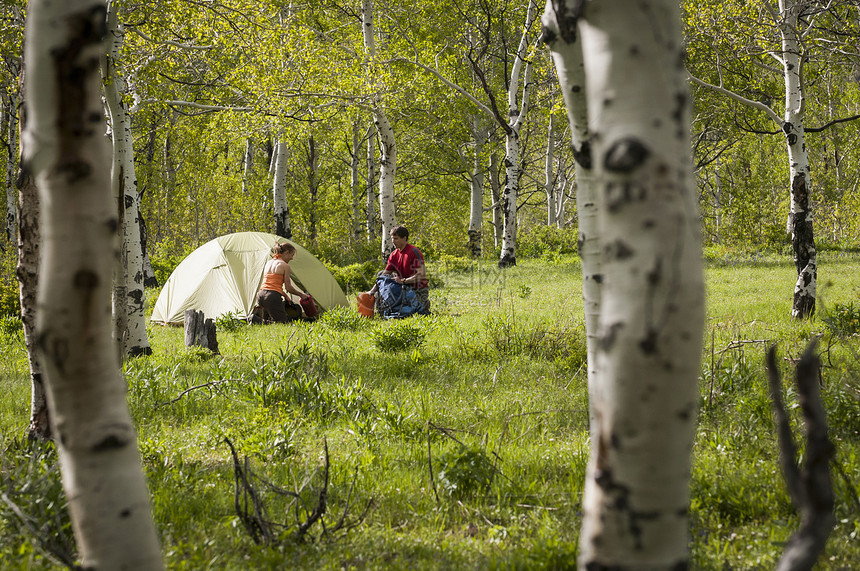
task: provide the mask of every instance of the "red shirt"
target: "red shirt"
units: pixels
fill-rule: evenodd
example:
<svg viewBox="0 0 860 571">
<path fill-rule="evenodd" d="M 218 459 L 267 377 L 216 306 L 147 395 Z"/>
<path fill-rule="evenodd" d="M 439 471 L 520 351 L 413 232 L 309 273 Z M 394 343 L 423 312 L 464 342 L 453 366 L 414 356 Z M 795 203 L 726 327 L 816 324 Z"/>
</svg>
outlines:
<svg viewBox="0 0 860 571">
<path fill-rule="evenodd" d="M 401 250 L 395 249 L 389 256 L 385 271 L 396 271 L 401 278 L 407 278 L 413 276 L 424 264 L 423 256 L 419 249 L 409 243 Z M 418 283 L 408 285 L 412 285 L 417 289 L 424 288 L 428 285 L 425 278 Z"/>
</svg>

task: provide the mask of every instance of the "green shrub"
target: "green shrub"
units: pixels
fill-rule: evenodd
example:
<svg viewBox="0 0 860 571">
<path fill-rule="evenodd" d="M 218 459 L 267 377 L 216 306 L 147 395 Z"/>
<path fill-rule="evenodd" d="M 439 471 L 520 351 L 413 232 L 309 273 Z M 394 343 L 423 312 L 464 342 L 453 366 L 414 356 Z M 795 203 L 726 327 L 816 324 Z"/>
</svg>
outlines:
<svg viewBox="0 0 860 571">
<path fill-rule="evenodd" d="M 518 256 L 524 258 L 543 258 L 554 253 L 558 255 L 565 254 L 576 254 L 578 235 L 576 228 L 568 228 L 560 229 L 550 226 L 540 225 L 532 227 L 521 233 L 518 239 Z"/>
<path fill-rule="evenodd" d="M 496 470 L 492 462 L 484 450 L 477 448 L 462 446 L 458 449 L 444 454 L 439 458 L 439 467 L 438 478 L 440 489 L 453 498 L 458 499 L 468 498 L 488 491 L 493 481 Z"/>
<path fill-rule="evenodd" d="M 834 304 L 823 312 L 822 319 L 828 331 L 832 336 L 842 338 L 851 336 L 860 333 L 860 307 L 855 306 L 853 302 L 849 302 L 844 304 L 840 303 Z"/>
<path fill-rule="evenodd" d="M 334 307 L 324 312 L 320 317 L 319 321 L 332 329 L 342 331 L 355 331 L 362 327 L 366 321 L 368 322 L 367 318 L 363 317 L 351 308 L 343 307 Z"/>
<path fill-rule="evenodd" d="M 0 334 L 3 334 L 9 337 L 15 336 L 22 332 L 23 332 L 23 325 L 21 319 L 16 315 L 8 315 L 6 316 L 0 316 Z"/>
<path fill-rule="evenodd" d="M 395 352 L 410 349 L 416 349 L 424 343 L 427 333 L 422 327 L 417 317 L 399 320 L 391 320 L 383 322 L 372 331 L 371 337 L 378 349 L 385 352 Z"/>
<path fill-rule="evenodd" d="M 511 315 L 494 315 L 484 320 L 484 329 L 487 333 L 491 347 L 500 355 L 509 357 L 519 355 L 554 361 L 561 365 L 575 368 L 586 362 L 586 344 L 584 327 L 581 323 L 563 324 L 551 324 L 542 321 L 534 322 L 517 318 Z M 528 296 L 530 292 L 520 292 L 521 296 Z"/>
<path fill-rule="evenodd" d="M 354 292 L 367 291 L 371 289 L 375 282 L 376 274 L 382 269 L 379 263 L 375 261 L 368 261 L 370 262 L 356 263 L 343 267 L 327 263 L 326 267 L 332 274 L 344 292 L 349 293 Z"/>
<path fill-rule="evenodd" d="M 217 331 L 231 332 L 235 331 L 242 327 L 247 325 L 247 321 L 237 312 L 229 312 L 222 315 L 215 319 L 215 323 Z"/>
</svg>

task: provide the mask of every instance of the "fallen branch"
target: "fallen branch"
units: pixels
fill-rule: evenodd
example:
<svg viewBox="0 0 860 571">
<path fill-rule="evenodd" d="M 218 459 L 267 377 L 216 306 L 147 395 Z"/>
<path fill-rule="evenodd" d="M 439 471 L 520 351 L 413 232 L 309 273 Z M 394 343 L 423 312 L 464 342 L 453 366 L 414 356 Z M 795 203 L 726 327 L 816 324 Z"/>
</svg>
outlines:
<svg viewBox="0 0 860 571">
<path fill-rule="evenodd" d="M 768 380 L 779 441 L 782 470 L 792 502 L 801 517 L 801 525 L 790 538 L 777 567 L 777 571 L 797 571 L 811 569 L 824 549 L 835 522 L 833 490 L 829 467 L 835 449 L 828 438 L 825 414 L 820 398 L 818 376 L 820 361 L 816 353 L 817 344 L 812 341 L 797 364 L 796 381 L 799 402 L 803 415 L 806 432 L 805 462 L 801 471 L 797 464 L 797 450 L 782 397 L 781 379 L 778 371 L 775 347 L 771 347 L 767 355 Z"/>
<path fill-rule="evenodd" d="M 155 404 L 156 409 L 160 407 L 172 404 L 177 402 L 187 394 L 195 390 L 203 388 L 211 388 L 233 381 L 230 379 L 223 379 L 225 380 L 212 381 L 190 387 L 182 392 L 177 396 L 171 400 Z"/>
</svg>

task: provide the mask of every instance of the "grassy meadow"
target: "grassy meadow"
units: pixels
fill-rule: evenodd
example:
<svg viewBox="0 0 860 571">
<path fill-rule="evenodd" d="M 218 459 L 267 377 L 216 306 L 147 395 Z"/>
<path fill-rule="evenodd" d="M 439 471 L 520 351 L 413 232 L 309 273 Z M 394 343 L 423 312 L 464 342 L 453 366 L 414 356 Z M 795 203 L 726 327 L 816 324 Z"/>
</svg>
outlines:
<svg viewBox="0 0 860 571">
<path fill-rule="evenodd" d="M 218 324 L 219 356 L 184 347 L 182 328 L 149 327 L 154 354 L 125 363 L 128 394 L 168 569 L 575 569 L 581 497 L 588 451 L 585 349 L 579 261 L 574 257 L 549 256 L 500 272 L 493 264 L 449 263 L 429 268 L 445 285 L 430 292 L 434 315 L 392 322 L 360 318 L 354 308 L 329 312 L 316 322 L 261 326 Z M 707 269 L 708 312 L 700 382 L 701 398 L 692 477 L 691 565 L 696 569 L 772 569 L 785 541 L 799 524 L 782 481 L 763 364 L 766 346 L 776 342 L 785 374 L 811 338 L 821 336 L 823 392 L 836 451 L 833 473 L 837 523 L 818 569 L 849 569 L 860 559 L 860 320 L 860 254 L 821 253 L 818 317 L 805 323 L 790 318 L 794 269 L 790 259 L 774 256 L 740 259 L 712 256 Z M 52 569 L 63 567 L 47 550 L 74 552 L 52 446 L 25 442 L 29 405 L 26 357 L 20 331 L 9 321 L 0 332 L 0 436 L 2 492 L 9 501 L 0 502 L 0 560 L 4 569 Z M 326 511 L 313 525 L 304 527 L 325 489 Z M 793 388 L 787 384 L 787 401 L 798 421 Z M 231 444 L 242 476 L 237 479 Z"/>
</svg>

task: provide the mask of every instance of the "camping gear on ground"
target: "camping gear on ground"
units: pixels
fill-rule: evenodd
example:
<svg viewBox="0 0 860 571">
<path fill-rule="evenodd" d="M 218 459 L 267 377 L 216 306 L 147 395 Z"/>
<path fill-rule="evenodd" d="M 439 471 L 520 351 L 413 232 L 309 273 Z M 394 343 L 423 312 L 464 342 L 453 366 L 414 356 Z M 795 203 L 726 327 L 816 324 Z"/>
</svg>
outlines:
<svg viewBox="0 0 860 571">
<path fill-rule="evenodd" d="M 290 262 L 292 285 L 313 296 L 317 308 L 323 311 L 335 306 L 349 307 L 348 300 L 337 282 L 321 261 L 303 247 L 291 241 L 273 234 L 258 232 L 242 232 L 219 237 L 197 248 L 178 265 L 162 289 L 153 309 L 151 320 L 167 324 L 179 324 L 183 322 L 185 309 L 200 310 L 214 320 L 231 312 L 241 319 L 249 318 L 256 303 L 256 295 L 262 282 L 264 265 L 271 257 L 271 248 L 276 243 L 290 242 L 296 249 L 298 255 Z"/>
<path fill-rule="evenodd" d="M 314 302 L 313 297 L 309 295 L 309 296 L 301 300 L 300 299 L 300 303 L 301 307 L 304 312 L 305 316 L 310 319 L 314 319 L 318 316 L 319 312 Z"/>
<path fill-rule="evenodd" d="M 378 288 L 379 296 L 377 303 L 379 313 L 385 318 L 400 318 L 410 316 L 421 311 L 422 307 L 415 293 L 412 289 L 403 286 L 395 281 L 393 277 L 384 274 L 377 278 L 376 283 Z"/>
<path fill-rule="evenodd" d="M 271 316 L 265 308 L 258 304 L 256 304 L 246 319 L 249 324 L 268 324 L 273 323 Z M 285 312 L 291 321 L 301 319 L 303 316 L 302 306 L 285 298 Z"/>
<path fill-rule="evenodd" d="M 362 292 L 357 297 L 357 306 L 359 314 L 364 317 L 372 318 L 374 314 L 375 297 L 367 292 Z"/>
</svg>

